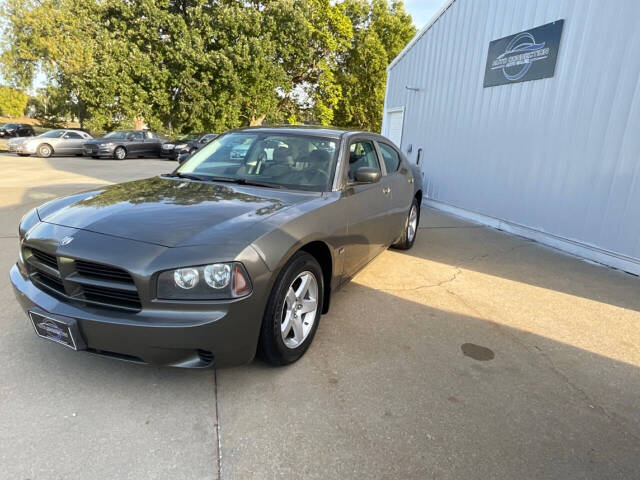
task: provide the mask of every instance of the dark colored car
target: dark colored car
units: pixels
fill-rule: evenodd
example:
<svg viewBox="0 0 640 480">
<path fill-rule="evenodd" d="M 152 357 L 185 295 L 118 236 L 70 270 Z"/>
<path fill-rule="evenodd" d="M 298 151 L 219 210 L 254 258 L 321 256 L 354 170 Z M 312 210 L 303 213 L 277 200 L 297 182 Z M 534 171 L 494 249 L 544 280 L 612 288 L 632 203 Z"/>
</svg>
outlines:
<svg viewBox="0 0 640 480">
<path fill-rule="evenodd" d="M 328 311 L 333 292 L 390 245 L 403 249 L 411 248 L 416 237 L 422 194 L 421 174 L 388 139 L 377 134 L 330 129 L 289 127 L 247 129 L 229 132 L 217 138 L 170 174 L 97 189 L 53 200 L 27 213 L 19 226 L 20 256 L 9 275 L 17 297 L 38 335 L 68 347 L 131 361 L 185 367 L 219 366 L 248 363 L 259 349 L 267 361 L 280 365 L 294 362 L 305 353 L 313 339 L 321 314 Z"/>
<path fill-rule="evenodd" d="M 162 145 L 162 149 L 161 156 L 169 158 L 172 160 L 177 160 L 180 155 L 186 154 L 191 155 L 220 135 L 215 133 L 207 133 L 205 134 L 196 134 L 183 136 L 174 141 L 170 141 Z"/>
<path fill-rule="evenodd" d="M 5 137 L 25 137 L 34 136 L 35 132 L 32 126 L 28 124 L 20 123 L 7 123 L 0 125 L 0 138 Z"/>
<path fill-rule="evenodd" d="M 83 154 L 94 158 L 103 157 L 110 157 L 119 160 L 127 158 L 148 156 L 151 157 L 160 157 L 161 146 L 166 140 L 161 136 L 153 132 L 146 130 L 123 130 L 109 133 L 103 137 L 85 142 L 83 146 Z"/>
</svg>

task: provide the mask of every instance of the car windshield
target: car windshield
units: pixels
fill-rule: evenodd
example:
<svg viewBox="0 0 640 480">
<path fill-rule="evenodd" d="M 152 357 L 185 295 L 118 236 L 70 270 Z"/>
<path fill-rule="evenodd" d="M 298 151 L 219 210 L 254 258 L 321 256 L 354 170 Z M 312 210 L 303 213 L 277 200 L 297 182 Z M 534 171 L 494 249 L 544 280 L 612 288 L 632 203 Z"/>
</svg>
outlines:
<svg viewBox="0 0 640 480">
<path fill-rule="evenodd" d="M 65 131 L 63 130 L 52 130 L 39 135 L 40 137 L 49 138 L 58 138 L 64 135 Z"/>
<path fill-rule="evenodd" d="M 8 129 L 13 128 L 17 128 L 18 125 L 13 123 L 8 123 L 1 125 L 0 128 Z"/>
<path fill-rule="evenodd" d="M 329 190 L 336 162 L 337 141 L 329 138 L 291 134 L 236 132 L 218 137 L 194 155 L 177 170 L 178 174 L 195 176 L 218 181 L 235 181 L 239 183 L 258 183 L 270 186 L 320 192 Z"/>
<path fill-rule="evenodd" d="M 117 131 L 109 133 L 108 134 L 103 137 L 105 138 L 123 139 L 126 137 L 127 133 L 128 132 L 122 131 Z"/>
</svg>

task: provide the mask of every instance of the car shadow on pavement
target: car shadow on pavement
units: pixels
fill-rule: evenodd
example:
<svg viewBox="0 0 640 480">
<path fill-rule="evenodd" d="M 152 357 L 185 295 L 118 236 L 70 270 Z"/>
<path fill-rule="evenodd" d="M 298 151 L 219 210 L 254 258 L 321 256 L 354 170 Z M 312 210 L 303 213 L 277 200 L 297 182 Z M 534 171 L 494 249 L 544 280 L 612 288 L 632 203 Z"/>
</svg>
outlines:
<svg viewBox="0 0 640 480">
<path fill-rule="evenodd" d="M 640 402 L 637 389 L 640 379 L 638 366 L 480 317 L 446 309 L 445 292 L 433 292 L 420 301 L 412 301 L 359 284 L 357 279 L 335 295 L 330 314 L 323 317 L 312 347 L 298 363 L 275 369 L 258 360 L 249 366 L 218 370 L 223 478 L 315 478 L 322 479 L 375 478 L 423 479 L 428 478 L 632 478 L 640 467 Z"/>
</svg>

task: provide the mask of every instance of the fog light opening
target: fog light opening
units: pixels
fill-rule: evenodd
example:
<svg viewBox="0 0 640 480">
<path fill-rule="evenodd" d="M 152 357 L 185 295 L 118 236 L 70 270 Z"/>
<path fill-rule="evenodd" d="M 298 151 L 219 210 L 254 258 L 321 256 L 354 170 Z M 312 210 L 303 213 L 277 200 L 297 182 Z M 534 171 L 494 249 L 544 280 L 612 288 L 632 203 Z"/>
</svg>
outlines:
<svg viewBox="0 0 640 480">
<path fill-rule="evenodd" d="M 206 350 L 198 349 L 197 354 L 201 362 L 208 366 L 212 364 L 214 360 L 214 356 L 212 352 Z"/>
</svg>

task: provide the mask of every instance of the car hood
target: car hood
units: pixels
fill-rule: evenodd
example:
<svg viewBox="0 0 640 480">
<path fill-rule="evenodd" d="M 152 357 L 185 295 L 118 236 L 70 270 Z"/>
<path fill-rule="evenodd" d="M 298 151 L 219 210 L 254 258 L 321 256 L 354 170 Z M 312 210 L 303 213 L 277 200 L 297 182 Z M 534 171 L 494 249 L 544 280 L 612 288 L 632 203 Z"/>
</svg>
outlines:
<svg viewBox="0 0 640 480">
<path fill-rule="evenodd" d="M 242 232 L 252 225 L 288 207 L 315 198 L 318 194 L 311 194 L 244 186 L 200 182 L 162 177 L 153 178 L 115 185 L 58 199 L 37 208 L 40 219 L 48 223 L 170 247 L 241 242 L 251 243 L 252 239 L 243 239 Z"/>
</svg>

